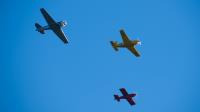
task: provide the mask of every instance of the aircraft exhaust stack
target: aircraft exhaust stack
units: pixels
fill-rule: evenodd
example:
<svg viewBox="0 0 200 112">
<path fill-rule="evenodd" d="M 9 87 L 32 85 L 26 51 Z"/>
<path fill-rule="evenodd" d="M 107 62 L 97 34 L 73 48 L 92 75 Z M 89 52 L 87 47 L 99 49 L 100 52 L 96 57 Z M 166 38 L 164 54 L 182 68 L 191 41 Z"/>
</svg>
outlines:
<svg viewBox="0 0 200 112">
<path fill-rule="evenodd" d="M 35 22 L 36 31 L 40 32 L 41 34 L 45 34 L 44 29 L 40 24 L 36 23 Z"/>
<path fill-rule="evenodd" d="M 111 44 L 115 51 L 118 51 L 118 43 L 113 41 L 110 41 Z"/>
<path fill-rule="evenodd" d="M 115 101 L 116 99 L 119 103 L 120 100 L 120 97 L 118 95 L 114 95 Z"/>
</svg>

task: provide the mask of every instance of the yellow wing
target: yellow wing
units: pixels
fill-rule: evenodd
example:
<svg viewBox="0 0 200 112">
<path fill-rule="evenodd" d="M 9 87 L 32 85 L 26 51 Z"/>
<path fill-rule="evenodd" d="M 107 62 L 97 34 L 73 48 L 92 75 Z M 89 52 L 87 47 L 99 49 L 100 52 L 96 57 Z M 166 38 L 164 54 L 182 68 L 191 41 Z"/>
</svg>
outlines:
<svg viewBox="0 0 200 112">
<path fill-rule="evenodd" d="M 120 30 L 120 33 L 124 43 L 126 43 L 130 42 L 129 38 L 128 37 L 124 31 L 125 30 Z"/>
<path fill-rule="evenodd" d="M 129 47 L 128 49 L 137 57 L 140 57 L 140 55 L 138 51 L 133 47 Z"/>
</svg>

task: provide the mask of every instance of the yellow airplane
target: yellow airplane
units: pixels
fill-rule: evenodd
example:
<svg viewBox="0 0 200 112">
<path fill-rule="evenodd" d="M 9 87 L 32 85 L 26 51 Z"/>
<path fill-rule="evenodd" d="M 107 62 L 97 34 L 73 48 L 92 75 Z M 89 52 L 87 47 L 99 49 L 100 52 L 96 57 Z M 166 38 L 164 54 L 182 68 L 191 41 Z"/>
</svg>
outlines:
<svg viewBox="0 0 200 112">
<path fill-rule="evenodd" d="M 124 31 L 125 30 L 120 30 L 121 38 L 122 36 L 123 43 L 118 43 L 115 41 L 110 41 L 111 44 L 115 51 L 118 51 L 118 48 L 126 48 L 132 52 L 136 57 L 140 57 L 140 53 L 136 50 L 134 46 L 139 44 L 140 45 L 141 45 L 141 41 L 139 40 L 130 40 Z"/>
</svg>

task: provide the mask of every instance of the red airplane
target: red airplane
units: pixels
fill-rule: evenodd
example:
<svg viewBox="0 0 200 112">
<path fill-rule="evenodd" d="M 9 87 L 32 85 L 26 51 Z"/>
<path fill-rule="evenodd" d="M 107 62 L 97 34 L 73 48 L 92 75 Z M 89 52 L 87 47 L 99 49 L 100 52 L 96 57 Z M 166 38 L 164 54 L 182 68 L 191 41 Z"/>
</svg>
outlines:
<svg viewBox="0 0 200 112">
<path fill-rule="evenodd" d="M 135 95 L 137 94 L 128 94 L 128 93 L 125 88 L 121 88 L 120 90 L 123 96 L 114 95 L 115 101 L 116 99 L 119 103 L 120 99 L 126 99 L 129 103 L 131 106 L 136 104 L 132 98 L 133 97 L 137 96 Z"/>
</svg>

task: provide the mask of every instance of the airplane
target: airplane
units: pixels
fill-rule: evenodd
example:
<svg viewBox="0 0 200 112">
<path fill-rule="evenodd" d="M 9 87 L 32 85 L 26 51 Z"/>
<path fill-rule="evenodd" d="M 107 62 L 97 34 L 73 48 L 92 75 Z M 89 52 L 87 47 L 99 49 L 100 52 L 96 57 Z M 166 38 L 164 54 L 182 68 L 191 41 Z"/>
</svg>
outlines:
<svg viewBox="0 0 200 112">
<path fill-rule="evenodd" d="M 140 45 L 141 45 L 141 41 L 139 40 L 130 40 L 126 34 L 123 29 L 121 31 L 120 29 L 121 38 L 122 36 L 123 43 L 118 43 L 115 41 L 110 41 L 111 44 L 115 51 L 116 51 L 120 50 L 117 48 L 126 48 L 132 52 L 136 57 L 140 57 L 140 53 L 136 50 L 134 46 L 139 44 Z"/>
<path fill-rule="evenodd" d="M 136 105 L 136 104 L 132 98 L 133 97 L 137 96 L 135 95 L 137 94 L 128 94 L 128 93 L 125 88 L 118 89 L 121 91 L 121 92 L 123 96 L 114 95 L 115 101 L 116 99 L 119 103 L 120 99 L 126 99 L 132 107 L 132 105 Z"/>
<path fill-rule="evenodd" d="M 40 24 L 36 23 L 35 22 L 36 31 L 40 32 L 41 34 L 45 34 L 45 30 L 52 30 L 65 44 L 68 43 L 68 40 L 63 31 L 61 28 L 66 26 L 67 25 L 66 21 L 64 21 L 56 22 L 47 12 L 44 8 L 41 8 L 40 10 L 46 21 L 48 25 L 46 26 L 41 26 Z"/>
</svg>

